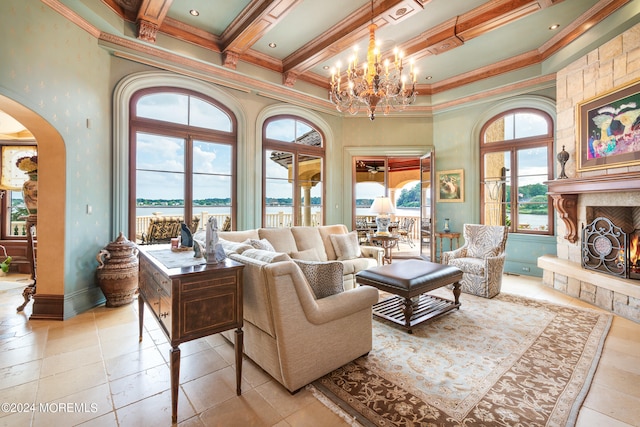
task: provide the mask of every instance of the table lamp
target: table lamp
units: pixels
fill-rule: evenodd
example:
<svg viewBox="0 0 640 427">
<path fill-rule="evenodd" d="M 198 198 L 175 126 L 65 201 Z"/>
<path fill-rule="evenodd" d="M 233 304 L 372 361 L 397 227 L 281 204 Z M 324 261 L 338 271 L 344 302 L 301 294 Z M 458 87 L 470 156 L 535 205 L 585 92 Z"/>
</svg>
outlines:
<svg viewBox="0 0 640 427">
<path fill-rule="evenodd" d="M 395 209 L 389 197 L 384 196 L 382 197 L 376 197 L 370 209 L 370 213 L 377 214 L 376 221 L 377 229 L 376 233 L 380 235 L 389 235 L 388 226 L 389 228 L 390 220 L 389 214 L 395 213 Z"/>
</svg>

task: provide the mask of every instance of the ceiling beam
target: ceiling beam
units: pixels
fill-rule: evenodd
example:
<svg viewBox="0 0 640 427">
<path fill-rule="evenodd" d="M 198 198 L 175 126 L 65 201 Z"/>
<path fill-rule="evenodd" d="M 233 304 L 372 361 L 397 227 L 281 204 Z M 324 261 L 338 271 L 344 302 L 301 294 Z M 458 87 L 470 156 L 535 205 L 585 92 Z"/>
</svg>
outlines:
<svg viewBox="0 0 640 427">
<path fill-rule="evenodd" d="M 321 36 L 306 44 L 283 60 L 283 69 L 284 73 L 293 72 L 300 74 L 312 68 L 319 63 L 328 59 L 349 48 L 368 35 L 368 27 L 372 20 L 371 6 L 367 4 L 356 11 L 329 29 Z M 380 28 L 390 23 L 381 16 L 400 5 L 406 4 L 407 0 L 383 0 L 374 5 L 373 22 Z"/>
<path fill-rule="evenodd" d="M 417 59 L 429 55 L 442 53 L 462 45 L 467 41 L 512 22 L 546 7 L 564 0 L 492 0 L 466 13 L 435 26 L 399 46 L 404 51 L 406 56 L 411 56 Z M 344 51 L 367 36 L 371 13 L 369 6 L 361 8 L 326 32 L 323 36 L 305 45 L 283 60 L 283 72 L 301 75 L 318 64 Z M 402 20 L 417 10 L 411 7 L 412 2 L 395 0 L 382 2 L 374 10 L 375 22 L 379 28 L 390 23 L 394 17 L 404 10 Z"/>
<path fill-rule="evenodd" d="M 233 52 L 234 54 L 241 55 L 251 48 L 256 42 L 283 19 L 296 6 L 302 2 L 302 0 L 252 0 L 225 30 L 220 37 L 223 52 Z"/>
<path fill-rule="evenodd" d="M 137 36 L 140 39 L 149 42 L 155 43 L 157 32 L 161 26 L 172 4 L 173 0 L 142 0 L 136 16 Z"/>
</svg>

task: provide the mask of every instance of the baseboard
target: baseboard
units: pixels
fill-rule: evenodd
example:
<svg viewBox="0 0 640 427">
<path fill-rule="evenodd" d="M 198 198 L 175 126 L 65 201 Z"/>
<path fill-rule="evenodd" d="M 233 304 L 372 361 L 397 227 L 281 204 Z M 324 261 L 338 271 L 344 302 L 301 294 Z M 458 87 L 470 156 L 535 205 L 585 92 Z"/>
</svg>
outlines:
<svg viewBox="0 0 640 427">
<path fill-rule="evenodd" d="M 29 319 L 32 320 L 64 320 L 64 295 L 38 294 L 33 296 L 33 304 L 32 313 Z"/>
</svg>

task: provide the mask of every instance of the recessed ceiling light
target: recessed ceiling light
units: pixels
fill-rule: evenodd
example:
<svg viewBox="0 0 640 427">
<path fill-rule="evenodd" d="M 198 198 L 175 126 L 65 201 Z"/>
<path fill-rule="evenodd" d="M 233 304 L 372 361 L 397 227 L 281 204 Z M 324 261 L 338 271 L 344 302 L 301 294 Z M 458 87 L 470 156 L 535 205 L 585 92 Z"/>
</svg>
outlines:
<svg viewBox="0 0 640 427">
<path fill-rule="evenodd" d="M 432 76 L 428 76 L 427 75 L 426 80 L 430 80 L 434 77 Z"/>
<path fill-rule="evenodd" d="M 549 29 L 550 30 L 554 30 L 558 28 L 559 28 L 560 25 L 558 24 L 554 24 L 550 26 Z"/>
<path fill-rule="evenodd" d="M 329 70 L 330 68 L 330 67 L 326 65 L 324 66 L 323 67 L 324 70 Z"/>
<path fill-rule="evenodd" d="M 267 45 L 271 48 L 275 48 L 277 46 L 276 43 L 274 43 L 272 42 Z"/>
<path fill-rule="evenodd" d="M 188 12 L 193 16 L 199 16 L 199 14 L 200 14 L 198 10 L 192 9 Z"/>
</svg>

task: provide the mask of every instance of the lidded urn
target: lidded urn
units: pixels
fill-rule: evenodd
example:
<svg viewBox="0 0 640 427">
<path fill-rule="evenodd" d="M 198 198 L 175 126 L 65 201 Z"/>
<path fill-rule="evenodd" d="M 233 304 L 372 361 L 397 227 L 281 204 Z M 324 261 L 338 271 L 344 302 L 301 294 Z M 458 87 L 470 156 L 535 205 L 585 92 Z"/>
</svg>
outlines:
<svg viewBox="0 0 640 427">
<path fill-rule="evenodd" d="M 138 289 L 138 277 L 139 273 L 138 248 L 136 244 L 130 241 L 120 232 L 118 237 L 99 252 L 96 257 L 99 264 L 97 268 L 97 277 L 98 283 L 106 299 L 106 307 L 117 307 L 131 303 Z"/>
</svg>

